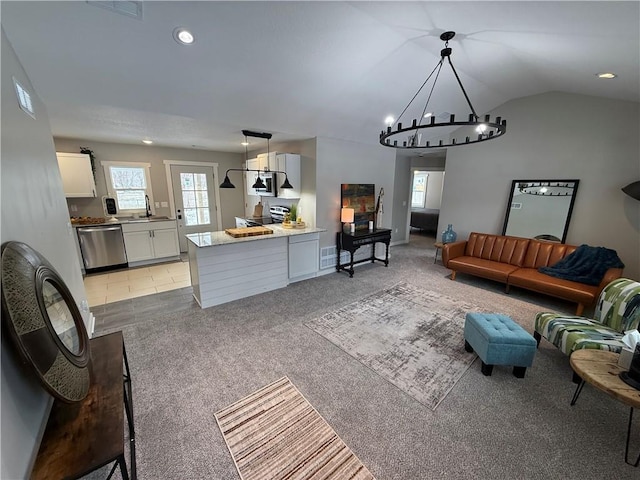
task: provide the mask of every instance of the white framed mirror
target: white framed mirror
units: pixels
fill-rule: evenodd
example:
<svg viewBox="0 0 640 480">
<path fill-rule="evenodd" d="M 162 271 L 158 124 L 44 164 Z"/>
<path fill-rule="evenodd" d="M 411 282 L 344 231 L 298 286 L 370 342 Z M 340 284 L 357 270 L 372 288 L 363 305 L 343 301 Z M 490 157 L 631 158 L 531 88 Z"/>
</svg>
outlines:
<svg viewBox="0 0 640 480">
<path fill-rule="evenodd" d="M 513 180 L 507 205 L 502 235 L 537 239 L 561 243 L 565 243 L 572 211 L 575 201 L 579 183 L 577 179 L 569 180 Z"/>
</svg>

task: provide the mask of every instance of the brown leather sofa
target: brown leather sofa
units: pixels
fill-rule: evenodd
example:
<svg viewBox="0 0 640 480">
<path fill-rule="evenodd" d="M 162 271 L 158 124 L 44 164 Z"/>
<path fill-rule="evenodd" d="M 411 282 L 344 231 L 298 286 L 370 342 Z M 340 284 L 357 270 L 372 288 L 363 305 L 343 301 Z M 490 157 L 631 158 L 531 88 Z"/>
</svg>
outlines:
<svg viewBox="0 0 640 480">
<path fill-rule="evenodd" d="M 599 286 L 590 285 L 549 276 L 538 271 L 540 266 L 551 266 L 578 248 L 576 246 L 532 239 L 471 232 L 468 240 L 444 244 L 442 251 L 443 265 L 452 270 L 451 279 L 455 280 L 457 271 L 505 283 L 507 293 L 512 285 L 578 303 L 575 315 L 581 315 L 585 307 L 593 304 L 604 287 L 613 280 L 622 276 L 623 269 L 609 268 Z"/>
</svg>

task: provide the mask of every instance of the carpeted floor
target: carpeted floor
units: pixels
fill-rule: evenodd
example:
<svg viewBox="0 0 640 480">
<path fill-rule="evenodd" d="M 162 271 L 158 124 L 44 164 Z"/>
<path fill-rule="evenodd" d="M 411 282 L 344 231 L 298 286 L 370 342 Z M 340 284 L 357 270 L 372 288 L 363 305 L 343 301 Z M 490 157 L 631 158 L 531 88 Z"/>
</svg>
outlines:
<svg viewBox="0 0 640 480">
<path fill-rule="evenodd" d="M 392 247 L 389 267 L 371 263 L 358 267 L 353 278 L 335 272 L 276 291 L 202 310 L 183 292 L 170 303 L 159 297 L 157 306 L 143 299 L 123 301 L 95 312 L 100 334 L 122 328 L 132 371 L 139 479 L 238 479 L 238 475 L 212 413 L 287 375 L 378 480 L 421 480 L 433 478 L 500 479 L 575 479 L 598 478 L 637 479 L 640 471 L 623 462 L 629 408 L 587 385 L 575 407 L 568 405 L 574 389 L 568 358 L 544 340 L 524 380 L 515 378 L 508 367 L 495 367 L 491 377 L 484 377 L 474 362 L 436 410 L 430 410 L 303 324 L 403 280 L 420 288 L 459 299 L 487 311 L 504 312 L 531 333 L 536 312 L 546 310 L 573 313 L 575 305 L 516 289 L 506 296 L 503 285 L 462 275 L 454 282 L 447 278 L 448 272 L 440 263 L 434 264 L 433 238 L 413 234 L 411 244 Z M 636 455 L 640 445 L 636 419 L 632 449 Z"/>
</svg>

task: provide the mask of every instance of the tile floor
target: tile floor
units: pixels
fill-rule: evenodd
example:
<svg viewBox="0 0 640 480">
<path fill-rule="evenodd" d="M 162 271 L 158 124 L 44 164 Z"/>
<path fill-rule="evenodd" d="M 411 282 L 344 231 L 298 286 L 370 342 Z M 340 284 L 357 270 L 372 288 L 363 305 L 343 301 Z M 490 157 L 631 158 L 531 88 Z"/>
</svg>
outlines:
<svg viewBox="0 0 640 480">
<path fill-rule="evenodd" d="M 188 262 L 182 261 L 152 265 L 145 267 L 139 267 L 99 274 L 92 274 L 85 277 L 84 282 L 88 302 L 90 307 L 101 305 L 142 296 L 168 291 L 191 286 L 189 267 Z"/>
</svg>

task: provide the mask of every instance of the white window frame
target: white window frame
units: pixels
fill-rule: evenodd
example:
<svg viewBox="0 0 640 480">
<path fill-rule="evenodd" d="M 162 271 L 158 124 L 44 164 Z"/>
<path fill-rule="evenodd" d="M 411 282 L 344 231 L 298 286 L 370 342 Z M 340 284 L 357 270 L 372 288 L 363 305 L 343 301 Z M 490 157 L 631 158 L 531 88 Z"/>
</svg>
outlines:
<svg viewBox="0 0 640 480">
<path fill-rule="evenodd" d="M 426 204 L 427 193 L 429 174 L 427 171 L 419 170 L 415 170 L 412 177 L 411 200 L 411 208 L 425 208 Z M 413 202 L 415 189 L 416 180 L 419 176 L 424 178 L 424 188 L 422 202 L 417 204 Z"/>
<path fill-rule="evenodd" d="M 121 209 L 117 199 L 116 190 L 112 183 L 110 168 L 115 167 L 143 168 L 145 173 L 146 188 L 144 193 L 149 196 L 149 201 L 152 215 L 155 215 L 154 201 L 153 196 L 150 171 L 151 163 L 135 162 L 102 161 L 101 164 L 104 170 L 105 180 L 108 196 L 113 197 L 116 201 L 119 213 L 130 214 L 146 214 L 146 208 L 140 209 Z"/>
</svg>

